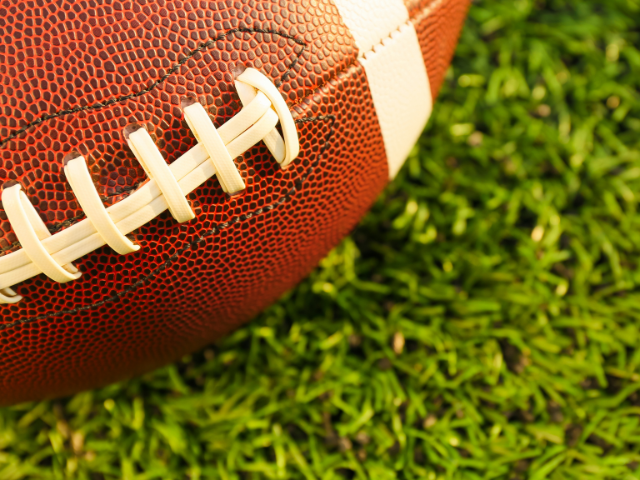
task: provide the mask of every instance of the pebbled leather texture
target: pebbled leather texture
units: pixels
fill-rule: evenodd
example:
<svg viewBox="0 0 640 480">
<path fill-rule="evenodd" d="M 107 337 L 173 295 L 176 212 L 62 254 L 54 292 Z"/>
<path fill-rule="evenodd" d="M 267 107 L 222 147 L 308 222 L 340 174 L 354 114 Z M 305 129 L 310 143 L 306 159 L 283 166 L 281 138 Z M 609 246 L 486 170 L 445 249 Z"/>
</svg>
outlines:
<svg viewBox="0 0 640 480">
<path fill-rule="evenodd" d="M 264 145 L 260 144 L 235 161 L 248 188 L 245 195 L 229 199 L 215 178 L 188 196 L 197 219 L 178 225 L 167 212 L 135 232 L 135 241 L 143 248 L 137 253 L 121 257 L 106 246 L 75 263 L 84 274 L 77 282 L 60 285 L 41 275 L 15 287 L 26 299 L 18 304 L 0 306 L 0 404 L 64 395 L 148 371 L 214 341 L 246 321 L 302 279 L 356 224 L 388 181 L 389 172 L 384 143 L 365 70 L 358 61 L 359 49 L 332 0 L 251 0 L 220 2 L 161 0 L 152 3 L 105 0 L 0 0 L 0 182 L 19 181 L 52 233 L 85 218 L 62 172 L 62 157 L 74 147 L 89 158 L 93 180 L 106 206 L 122 200 L 147 178 L 122 138 L 122 128 L 133 121 L 144 123 L 169 163 L 196 143 L 181 116 L 180 97 L 194 92 L 219 126 L 241 110 L 230 69 L 241 63 L 259 69 L 275 82 L 294 114 L 301 141 L 301 154 L 288 170 L 281 170 Z M 4 213 L 0 208 L 0 250 L 4 253 L 21 248 Z"/>
</svg>

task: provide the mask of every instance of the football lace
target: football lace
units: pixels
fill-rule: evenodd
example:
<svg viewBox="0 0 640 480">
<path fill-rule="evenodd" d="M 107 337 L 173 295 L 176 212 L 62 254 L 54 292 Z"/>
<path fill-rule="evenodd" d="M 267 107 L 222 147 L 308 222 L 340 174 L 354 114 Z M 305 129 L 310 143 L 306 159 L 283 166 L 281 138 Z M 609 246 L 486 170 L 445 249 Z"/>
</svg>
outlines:
<svg viewBox="0 0 640 480">
<path fill-rule="evenodd" d="M 215 175 L 224 191 L 232 197 L 243 192 L 245 184 L 233 160 L 262 141 L 283 169 L 299 155 L 299 138 L 292 114 L 278 89 L 264 74 L 250 67 L 236 75 L 235 86 L 243 107 L 238 114 L 217 129 L 206 111 L 195 96 L 183 97 L 181 105 L 185 120 L 199 143 L 172 163 L 168 165 L 146 128 L 136 123 L 126 126 L 123 131 L 124 137 L 149 180 L 121 202 L 105 208 L 91 177 L 85 157 L 74 151 L 64 157 L 64 171 L 72 190 L 85 214 L 85 219 L 55 234 L 51 234 L 18 182 L 6 182 L 2 191 L 2 203 L 7 217 L 22 248 L 0 258 L 0 304 L 15 304 L 24 298 L 13 290 L 14 286 L 42 273 L 60 284 L 76 280 L 83 275 L 72 263 L 106 244 L 122 256 L 141 249 L 127 235 L 146 224 L 167 209 L 179 224 L 192 220 L 195 215 L 186 197 L 193 191 Z M 282 134 L 275 127 L 280 122 Z"/>
</svg>

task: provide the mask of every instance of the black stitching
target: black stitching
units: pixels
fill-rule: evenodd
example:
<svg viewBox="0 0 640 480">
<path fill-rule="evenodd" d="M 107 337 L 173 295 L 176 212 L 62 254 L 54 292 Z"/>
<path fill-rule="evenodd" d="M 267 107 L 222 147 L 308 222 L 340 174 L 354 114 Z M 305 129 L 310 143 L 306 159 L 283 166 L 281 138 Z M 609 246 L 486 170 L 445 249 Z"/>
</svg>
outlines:
<svg viewBox="0 0 640 480">
<path fill-rule="evenodd" d="M 85 216 L 84 212 L 72 218 L 60 223 L 48 228 L 49 232 L 53 234 L 58 232 L 64 228 L 70 226 L 75 222 L 85 217 Z"/>
<path fill-rule="evenodd" d="M 137 190 L 140 185 L 146 182 L 146 179 L 144 179 L 131 186 L 125 186 L 120 188 L 122 189 L 118 192 L 100 197 L 101 200 L 104 201 L 117 196 L 124 195 L 125 197 L 129 195 L 136 190 Z"/>
<path fill-rule="evenodd" d="M 99 102 L 93 105 L 75 107 L 75 108 L 62 110 L 53 114 L 44 114 L 21 128 L 13 132 L 6 139 L 0 139 L 0 147 L 17 136 L 27 131 L 31 127 L 53 119 L 58 117 L 80 112 L 94 110 L 144 95 L 150 92 L 172 75 L 183 65 L 190 59 L 198 53 L 202 52 L 215 44 L 216 42 L 236 33 L 254 33 L 273 34 L 291 40 L 302 47 L 300 51 L 294 58 L 290 66 L 275 83 L 278 88 L 281 86 L 298 62 L 307 47 L 307 43 L 293 36 L 274 30 L 255 28 L 234 28 L 220 34 L 216 37 L 200 44 L 197 48 L 191 51 L 175 65 L 165 72 L 163 76 L 141 91 L 120 97 L 110 99 L 104 102 Z"/>
<path fill-rule="evenodd" d="M 329 120 L 331 124 L 330 131 L 326 138 L 325 143 L 314 161 L 303 175 L 294 182 L 294 187 L 272 204 L 257 209 L 252 212 L 237 216 L 227 222 L 215 225 L 209 230 L 202 233 L 199 238 L 188 243 L 149 274 L 123 290 L 108 298 L 90 305 L 20 320 L 0 326 L 0 331 L 45 319 L 86 311 L 116 300 L 135 290 L 167 268 L 185 252 L 192 248 L 196 248 L 209 237 L 231 226 L 265 212 L 270 211 L 287 202 L 301 189 L 302 185 L 317 166 L 328 148 L 334 135 L 336 118 L 334 115 L 322 115 L 322 116 L 302 118 L 295 121 L 299 124 Z"/>
</svg>

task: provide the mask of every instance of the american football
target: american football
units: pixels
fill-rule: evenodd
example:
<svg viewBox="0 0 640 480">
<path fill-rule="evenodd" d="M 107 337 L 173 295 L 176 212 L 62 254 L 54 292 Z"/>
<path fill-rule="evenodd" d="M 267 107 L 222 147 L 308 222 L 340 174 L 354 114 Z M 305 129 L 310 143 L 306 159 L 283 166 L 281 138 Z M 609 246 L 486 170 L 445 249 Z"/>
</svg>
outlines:
<svg viewBox="0 0 640 480">
<path fill-rule="evenodd" d="M 0 0 L 0 182 L 1 188 L 0 235 L 0 405 L 67 395 L 147 372 L 217 340 L 250 319 L 303 279 L 356 225 L 406 159 L 427 122 L 450 61 L 470 0 L 130 0 Z"/>
</svg>

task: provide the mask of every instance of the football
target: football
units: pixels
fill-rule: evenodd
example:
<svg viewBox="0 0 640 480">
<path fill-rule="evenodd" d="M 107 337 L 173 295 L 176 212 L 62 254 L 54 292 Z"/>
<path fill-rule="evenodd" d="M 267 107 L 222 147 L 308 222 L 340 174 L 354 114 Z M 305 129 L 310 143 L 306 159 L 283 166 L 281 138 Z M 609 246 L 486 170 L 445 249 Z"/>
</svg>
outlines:
<svg viewBox="0 0 640 480">
<path fill-rule="evenodd" d="M 131 0 L 0 0 L 0 183 L 1 187 L 0 232 L 0 405 L 67 395 L 149 371 L 217 340 L 251 318 L 304 278 L 354 227 L 405 160 L 424 127 L 454 51 L 470 0 Z"/>
</svg>

